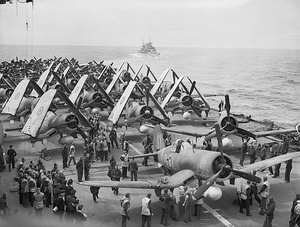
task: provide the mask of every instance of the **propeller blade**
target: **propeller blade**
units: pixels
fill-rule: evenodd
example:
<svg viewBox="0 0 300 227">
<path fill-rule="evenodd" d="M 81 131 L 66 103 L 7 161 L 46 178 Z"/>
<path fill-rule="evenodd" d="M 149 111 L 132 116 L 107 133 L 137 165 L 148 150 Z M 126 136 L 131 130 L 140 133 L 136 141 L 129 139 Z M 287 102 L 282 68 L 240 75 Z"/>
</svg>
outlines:
<svg viewBox="0 0 300 227">
<path fill-rule="evenodd" d="M 191 106 L 193 111 L 194 111 L 199 118 L 201 118 L 202 117 L 201 113 L 196 106 L 192 104 Z"/>
<path fill-rule="evenodd" d="M 145 90 L 146 102 L 146 106 L 149 106 L 149 92 L 147 88 Z"/>
<path fill-rule="evenodd" d="M 191 96 L 194 89 L 195 89 L 196 81 L 193 81 L 189 94 L 189 96 Z"/>
<path fill-rule="evenodd" d="M 222 169 L 214 175 L 201 185 L 194 194 L 193 196 L 194 196 L 196 200 L 200 199 L 205 191 L 215 182 L 219 175 L 222 171 Z"/>
<path fill-rule="evenodd" d="M 229 118 L 231 106 L 230 105 L 229 95 L 227 93 L 225 96 L 225 107 L 227 114 L 227 115 Z"/>
<path fill-rule="evenodd" d="M 168 125 L 168 122 L 163 120 L 164 119 L 160 119 L 160 118 L 156 116 L 152 116 L 152 120 L 153 120 L 166 126 Z"/>
<path fill-rule="evenodd" d="M 77 110 L 78 112 L 80 108 L 83 100 L 83 98 L 81 95 L 78 100 L 76 108 L 77 108 Z"/>
<path fill-rule="evenodd" d="M 86 139 L 87 137 L 87 136 L 82 129 L 78 126 L 77 125 L 77 129 L 78 133 L 82 136 L 82 138 Z"/>
<path fill-rule="evenodd" d="M 259 183 L 261 182 L 261 178 L 258 177 L 254 175 L 244 172 L 237 170 L 231 169 L 231 173 L 232 172 L 237 175 L 243 178 L 254 182 Z"/>
<path fill-rule="evenodd" d="M 136 122 L 145 115 L 141 115 L 137 117 L 133 117 L 129 119 L 126 121 L 126 125 L 129 126 Z"/>
<path fill-rule="evenodd" d="M 241 128 L 237 127 L 234 127 L 237 129 L 237 133 L 244 135 L 248 135 L 246 136 L 253 138 L 255 141 L 257 138 L 257 136 L 251 132 Z"/>
<path fill-rule="evenodd" d="M 222 137 L 219 124 L 215 124 L 215 127 L 214 125 L 216 133 L 218 142 L 218 147 L 221 153 L 222 159 L 223 164 L 227 163 L 225 161 L 223 150 L 222 139 Z"/>
</svg>

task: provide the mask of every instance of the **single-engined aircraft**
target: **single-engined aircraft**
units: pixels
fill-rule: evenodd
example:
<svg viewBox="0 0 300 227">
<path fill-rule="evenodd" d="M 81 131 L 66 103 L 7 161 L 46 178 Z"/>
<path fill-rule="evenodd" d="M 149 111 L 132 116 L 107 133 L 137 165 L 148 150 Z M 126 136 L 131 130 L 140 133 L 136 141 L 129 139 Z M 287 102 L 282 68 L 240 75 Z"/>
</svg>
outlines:
<svg viewBox="0 0 300 227">
<path fill-rule="evenodd" d="M 74 138 L 76 138 L 78 133 L 84 138 L 86 138 L 86 135 L 84 131 L 89 131 L 92 127 L 88 120 L 84 117 L 80 111 L 69 99 L 61 90 L 50 89 L 42 95 L 27 121 L 24 126 L 21 132 L 32 137 L 28 140 L 33 143 L 45 139 L 49 139 L 55 135 L 59 135 L 60 137 L 58 141 L 56 140 L 53 142 L 57 142 L 60 144 L 70 144 L 74 142 Z M 53 100 L 57 94 L 68 106 L 73 113 L 67 113 L 57 114 L 49 108 Z M 80 127 L 79 124 L 83 125 L 84 129 Z"/>
<path fill-rule="evenodd" d="M 91 110 L 90 112 L 94 113 L 98 113 L 104 109 L 105 108 L 112 108 L 114 107 L 114 103 L 112 99 L 111 99 L 104 89 L 92 75 L 92 79 L 93 77 L 95 84 L 96 82 L 96 86 L 100 92 L 99 92 L 94 89 L 87 83 L 86 82 L 89 77 L 88 75 L 84 75 L 82 76 L 81 76 L 73 90 L 70 93 L 70 94 L 69 98 L 71 102 L 77 106 L 80 106 L 81 109 L 85 109 L 89 108 Z M 53 72 L 54 77 L 61 85 L 63 87 L 65 86 L 64 82 L 61 80 L 57 74 Z"/>
<path fill-rule="evenodd" d="M 13 92 L 14 89 L 16 85 L 15 84 L 9 77 L 5 77 L 1 72 L 0 74 L 0 81 L 2 80 L 7 87 L 3 88 L 1 86 L 0 91 L 0 99 L 6 100 L 6 99 L 10 97 Z"/>
<path fill-rule="evenodd" d="M 132 80 L 137 81 L 141 87 L 144 87 L 151 91 L 150 92 L 154 97 L 158 99 L 159 98 L 163 100 L 167 95 L 170 91 L 174 85 L 176 80 L 180 78 L 178 76 L 173 69 L 168 69 L 164 70 L 160 77 L 156 78 L 155 76 L 148 65 L 141 65 L 137 71 L 138 72 L 135 72 L 128 62 L 123 62 L 119 68 L 118 71 L 119 72 L 126 66 L 125 70 L 126 70 L 121 76 L 122 81 L 127 82 L 127 83 Z M 172 81 L 167 81 L 165 80 L 166 78 L 170 73 L 172 77 Z M 175 91 L 174 96 L 179 95 L 179 89 L 175 89 Z M 136 99 L 144 94 L 140 94 L 140 96 L 136 95 Z M 144 69 L 146 69 L 146 72 L 144 72 Z M 131 71 L 132 73 L 129 72 Z"/>
<path fill-rule="evenodd" d="M 16 87 L 12 94 L 5 104 L 3 110 L 2 109 L 2 114 L 8 114 L 12 116 L 12 118 L 18 117 L 24 117 L 32 111 L 38 100 L 38 97 L 42 95 L 44 92 L 42 89 L 49 74 L 52 66 L 54 62 L 52 62 L 46 71 L 41 75 L 39 79 L 36 84 L 33 80 L 30 80 L 26 78 L 21 81 Z M 34 88 L 29 95 L 28 97 L 24 96 L 25 93 L 29 85 L 30 85 Z"/>
<path fill-rule="evenodd" d="M 131 80 L 125 90 L 115 107 L 112 111 L 108 118 L 114 125 L 119 127 L 126 126 L 130 126 L 134 123 L 137 122 L 160 123 L 165 125 L 169 125 L 169 119 L 166 113 L 160 106 L 156 99 L 151 94 L 147 89 L 144 89 L 146 102 L 142 103 L 133 100 L 129 100 L 134 89 L 135 88 L 141 89 L 136 81 Z M 154 109 L 149 106 L 149 100 L 150 98 L 159 111 L 162 117 L 160 118 L 154 113 Z M 121 115 L 125 115 L 125 121 L 121 123 L 120 119 Z M 125 108 L 126 113 L 122 113 Z"/>
<path fill-rule="evenodd" d="M 221 134 L 226 137 L 223 140 L 223 144 L 224 148 L 228 151 L 237 148 L 233 144 L 232 136 L 245 137 L 245 136 L 251 138 L 260 142 L 259 140 L 268 136 L 273 136 L 295 132 L 298 132 L 300 128 L 299 123 L 295 128 L 275 130 L 267 130 L 253 131 L 241 128 L 239 123 L 248 123 L 252 121 L 256 122 L 250 118 L 244 118 L 244 117 L 240 120 L 232 114 L 230 112 L 231 107 L 230 104 L 229 96 L 225 94 L 225 108 L 220 114 L 219 118 L 214 120 L 213 119 L 200 121 L 201 123 L 206 122 L 216 124 L 218 124 L 221 129 Z M 171 133 L 175 133 L 189 136 L 197 138 L 203 137 L 206 142 L 217 135 L 214 129 L 210 131 L 205 130 L 201 133 L 198 129 L 197 132 L 192 132 L 192 130 L 188 131 L 187 130 L 177 129 L 181 126 L 174 127 L 173 128 L 171 124 L 167 126 L 169 127 L 162 126 L 163 130 Z M 153 130 L 154 126 L 147 124 L 149 125 L 144 125 L 140 127 L 140 131 L 144 133 L 149 133 Z M 198 124 L 195 120 L 194 126 L 195 128 L 199 127 L 205 127 Z M 238 146 L 240 147 L 240 143 Z"/>
<path fill-rule="evenodd" d="M 238 169 L 233 166 L 233 162 L 230 157 L 223 152 L 220 129 L 217 123 L 215 127 L 220 152 L 195 149 L 187 142 L 177 141 L 170 146 L 164 148 L 155 153 L 142 155 L 132 156 L 130 157 L 139 158 L 153 156 L 157 156 L 159 162 L 162 166 L 170 171 L 172 175 L 164 176 L 157 181 L 153 181 L 149 180 L 145 181 L 123 181 L 119 182 L 115 181 L 86 181 L 81 184 L 87 186 L 108 187 L 131 188 L 141 188 L 154 189 L 156 196 L 160 196 L 162 188 L 174 189 L 180 186 L 188 185 L 194 181 L 198 180 L 199 187 L 193 195 L 197 200 L 203 196 L 214 201 L 220 199 L 222 195 L 221 189 L 213 183 L 218 182 L 222 183 L 227 180 L 239 177 L 255 182 L 259 183 L 262 179 L 251 174 L 252 171 L 257 170 L 261 170 L 274 165 L 300 156 L 300 152 L 289 153 L 248 165 Z M 178 214 L 178 206 L 177 209 L 177 216 Z"/>
<path fill-rule="evenodd" d="M 210 106 L 203 95 L 199 91 L 196 87 L 196 82 L 191 80 L 188 76 L 181 76 L 175 83 L 172 88 L 168 93 L 166 97 L 162 100 L 161 107 L 167 112 L 171 112 L 174 114 L 180 112 L 182 115 L 183 119 L 188 120 L 202 120 L 202 112 L 205 112 L 206 116 L 207 117 L 210 110 Z M 190 91 L 189 91 L 182 81 L 187 78 L 191 85 Z M 180 84 L 183 90 L 178 97 L 178 90 Z M 193 92 L 195 91 L 198 98 L 193 97 Z"/>
</svg>

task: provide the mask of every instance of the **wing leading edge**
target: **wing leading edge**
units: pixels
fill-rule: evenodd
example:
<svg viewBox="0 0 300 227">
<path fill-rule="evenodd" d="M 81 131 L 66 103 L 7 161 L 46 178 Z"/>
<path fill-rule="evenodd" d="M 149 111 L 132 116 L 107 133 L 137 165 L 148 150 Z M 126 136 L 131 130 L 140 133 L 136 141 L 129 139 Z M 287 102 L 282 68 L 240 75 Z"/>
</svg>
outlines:
<svg viewBox="0 0 300 227">
<path fill-rule="evenodd" d="M 114 181 L 87 181 L 82 183 L 82 185 L 88 186 L 105 187 L 110 187 L 129 188 L 136 188 L 155 189 L 170 188 L 170 189 L 178 187 L 190 183 L 191 180 L 195 180 L 195 174 L 192 170 L 186 169 L 178 172 L 171 176 L 166 176 L 157 181 L 120 181 L 122 182 Z"/>
</svg>

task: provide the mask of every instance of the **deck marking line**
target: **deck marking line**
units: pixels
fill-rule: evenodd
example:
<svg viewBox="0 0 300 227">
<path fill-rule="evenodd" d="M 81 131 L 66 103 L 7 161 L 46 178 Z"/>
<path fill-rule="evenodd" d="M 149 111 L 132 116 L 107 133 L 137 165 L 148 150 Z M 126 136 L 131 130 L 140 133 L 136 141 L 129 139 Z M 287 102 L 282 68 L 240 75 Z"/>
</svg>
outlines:
<svg viewBox="0 0 300 227">
<path fill-rule="evenodd" d="M 210 207 L 204 202 L 203 202 L 202 206 L 216 218 L 226 226 L 229 227 L 234 227 L 234 225 L 233 225 L 227 220 L 218 213 L 213 209 Z"/>
</svg>

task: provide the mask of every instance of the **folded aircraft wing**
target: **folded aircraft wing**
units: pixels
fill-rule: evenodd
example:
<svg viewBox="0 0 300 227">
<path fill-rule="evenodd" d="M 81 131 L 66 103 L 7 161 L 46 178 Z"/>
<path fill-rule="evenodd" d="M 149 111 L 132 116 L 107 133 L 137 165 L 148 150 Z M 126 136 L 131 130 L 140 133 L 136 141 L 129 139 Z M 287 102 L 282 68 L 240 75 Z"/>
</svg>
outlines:
<svg viewBox="0 0 300 227">
<path fill-rule="evenodd" d="M 45 118 L 52 101 L 56 93 L 56 89 L 50 89 L 50 90 L 43 94 L 42 96 L 35 107 L 26 123 L 23 128 L 21 132 L 30 136 L 35 137 L 37 136 L 37 133 L 41 125 Z"/>
<path fill-rule="evenodd" d="M 158 80 L 154 85 L 151 90 L 150 93 L 154 96 L 162 83 L 166 77 L 168 73 L 171 69 L 166 69 L 161 75 Z"/>
<path fill-rule="evenodd" d="M 109 85 L 106 89 L 106 93 L 109 94 L 110 94 L 110 93 L 115 85 L 117 81 L 120 77 L 122 73 L 122 71 L 118 71 L 117 74 L 116 73 L 113 77 L 113 79 Z"/>
<path fill-rule="evenodd" d="M 44 88 L 43 87 L 45 83 L 49 73 L 50 73 L 51 67 L 53 66 L 54 62 L 54 60 L 47 69 L 47 70 L 43 72 L 39 79 L 37 83 L 40 88 Z M 40 96 L 39 95 L 35 90 L 32 90 L 31 94 L 28 96 L 36 97 Z"/>
<path fill-rule="evenodd" d="M 13 93 L 6 104 L 5 104 L 4 108 L 2 112 L 3 113 L 14 115 L 16 115 L 18 109 L 22 99 L 24 95 L 28 85 L 30 81 L 29 79 L 23 79 L 17 86 Z"/>
<path fill-rule="evenodd" d="M 173 95 L 179 85 L 184 78 L 186 76 L 181 76 L 175 83 L 174 85 L 168 94 L 163 101 L 161 105 L 162 108 L 164 109 L 166 105 L 169 101 Z"/>
<path fill-rule="evenodd" d="M 135 86 L 137 82 L 135 81 L 130 81 L 124 92 L 113 110 L 110 115 L 109 114 L 108 120 L 112 121 L 114 125 L 117 121 L 118 121 L 123 110 L 129 98 L 131 93 L 132 93 L 133 89 Z"/>
<path fill-rule="evenodd" d="M 84 84 L 88 77 L 88 75 L 83 75 L 79 80 L 74 88 L 71 93 L 69 97 L 70 100 L 74 105 L 76 101 L 84 85 Z"/>
</svg>

